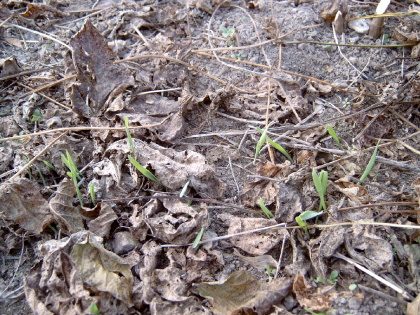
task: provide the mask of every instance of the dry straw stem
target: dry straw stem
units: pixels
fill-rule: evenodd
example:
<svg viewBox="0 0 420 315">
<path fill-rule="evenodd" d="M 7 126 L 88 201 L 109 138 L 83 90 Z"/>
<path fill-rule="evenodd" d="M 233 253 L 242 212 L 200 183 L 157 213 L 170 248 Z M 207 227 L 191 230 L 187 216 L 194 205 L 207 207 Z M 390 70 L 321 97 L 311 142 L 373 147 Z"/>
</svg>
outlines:
<svg viewBox="0 0 420 315">
<path fill-rule="evenodd" d="M 71 108 L 62 104 L 59 102 L 42 93 L 38 92 L 36 92 L 36 93 L 49 100 L 50 101 L 66 110 L 71 111 Z M 19 85 L 23 87 L 28 89 L 34 93 L 35 93 L 35 91 L 35 90 L 19 82 L 15 82 Z"/>
<path fill-rule="evenodd" d="M 22 135 L 11 137 L 0 139 L 0 143 L 12 140 L 15 140 L 25 138 L 31 138 L 35 136 L 51 133 L 67 131 L 77 131 L 100 130 L 112 130 L 125 131 L 127 127 L 92 127 L 84 126 L 82 127 L 71 127 L 52 129 L 26 135 Z M 169 114 L 169 116 L 162 120 L 160 123 L 149 125 L 130 127 L 127 128 L 131 130 L 132 130 L 148 128 L 156 127 L 161 125 L 171 117 L 173 116 Z"/>
<path fill-rule="evenodd" d="M 17 77 L 34 73 L 39 72 L 50 70 L 56 68 L 60 66 L 52 66 L 50 67 L 46 67 L 38 69 L 28 70 L 6 76 L 2 76 L 0 77 L 0 81 L 8 80 Z"/>
<path fill-rule="evenodd" d="M 400 294 L 406 299 L 411 301 L 412 297 L 405 291 L 399 287 L 377 275 L 371 271 L 357 263 L 354 260 L 347 257 L 341 254 L 338 253 L 331 256 L 344 260 L 353 265 L 367 274 L 396 291 L 396 292 Z"/>
<path fill-rule="evenodd" d="M 77 77 L 77 75 L 71 75 L 67 77 L 66 77 L 48 84 L 43 86 L 36 89 L 31 89 L 33 90 L 23 95 L 23 97 L 36 93 L 43 90 L 51 87 L 55 85 L 63 82 Z"/>
<path fill-rule="evenodd" d="M 232 234 L 213 238 L 201 241 L 199 245 L 207 243 L 212 242 L 223 240 L 238 236 L 255 233 L 272 229 L 284 229 L 321 228 L 331 228 L 339 226 L 367 225 L 368 226 L 383 226 L 399 228 L 414 229 L 420 229 L 420 225 L 406 225 L 389 223 L 375 222 L 345 222 L 341 223 L 330 224 L 320 225 L 308 225 L 304 227 L 300 226 L 285 226 L 285 223 L 278 224 L 267 227 L 241 232 L 236 234 Z M 191 246 L 193 243 L 178 245 L 180 244 L 172 244 L 162 245 L 161 248 L 180 247 Z"/>
<path fill-rule="evenodd" d="M 68 132 L 69 131 L 65 131 L 65 132 L 55 139 L 50 143 L 42 150 L 31 160 L 25 165 L 23 166 L 21 170 L 20 170 L 7 181 L 12 181 L 22 173 L 29 167 L 42 155 L 56 142 L 65 136 Z"/>
</svg>

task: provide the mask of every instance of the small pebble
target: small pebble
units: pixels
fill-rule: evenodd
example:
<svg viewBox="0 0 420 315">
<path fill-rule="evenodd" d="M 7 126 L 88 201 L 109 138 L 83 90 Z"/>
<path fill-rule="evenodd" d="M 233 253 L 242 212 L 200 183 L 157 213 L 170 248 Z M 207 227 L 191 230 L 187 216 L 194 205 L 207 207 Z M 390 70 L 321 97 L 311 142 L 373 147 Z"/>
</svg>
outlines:
<svg viewBox="0 0 420 315">
<path fill-rule="evenodd" d="M 352 309 L 356 310 L 360 308 L 360 303 L 356 297 L 352 297 L 348 302 L 348 306 L 351 310 Z"/>
<path fill-rule="evenodd" d="M 366 19 L 361 19 L 359 20 L 355 20 L 349 21 L 348 26 L 352 29 L 358 33 L 363 34 L 367 34 L 369 30 L 369 24 Z"/>
</svg>

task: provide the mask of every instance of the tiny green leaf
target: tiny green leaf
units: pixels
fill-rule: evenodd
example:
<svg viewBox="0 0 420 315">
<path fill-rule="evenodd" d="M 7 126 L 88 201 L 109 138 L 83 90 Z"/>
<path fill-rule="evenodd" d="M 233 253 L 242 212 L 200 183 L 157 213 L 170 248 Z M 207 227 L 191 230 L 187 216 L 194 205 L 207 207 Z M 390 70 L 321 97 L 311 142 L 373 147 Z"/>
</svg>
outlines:
<svg viewBox="0 0 420 315">
<path fill-rule="evenodd" d="M 325 195 L 327 190 L 328 180 L 328 172 L 324 171 L 322 171 L 318 174 L 315 169 L 313 169 L 312 174 L 313 181 L 317 192 L 320 198 L 320 205 L 319 210 L 324 209 L 322 210 L 326 211 Z"/>
<path fill-rule="evenodd" d="M 187 182 L 184 186 L 179 196 L 182 197 L 184 196 L 187 190 L 190 183 L 190 181 L 187 181 Z"/>
<path fill-rule="evenodd" d="M 273 148 L 274 148 L 284 155 L 291 161 L 293 162 L 293 160 L 286 150 L 279 144 L 274 141 L 270 138 L 268 136 L 266 131 L 266 135 L 265 138 Z M 264 131 L 261 129 L 257 127 L 256 129 L 262 134 L 264 134 Z M 263 144 L 265 141 L 264 139 L 264 141 Z"/>
<path fill-rule="evenodd" d="M 45 160 L 44 161 L 43 160 L 44 164 L 53 170 L 55 170 L 55 167 L 49 162 Z"/>
<path fill-rule="evenodd" d="M 99 309 L 96 303 L 93 303 L 90 305 L 89 312 L 94 315 L 99 315 L 100 313 Z"/>
<path fill-rule="evenodd" d="M 192 246 L 193 250 L 194 249 L 197 247 L 201 240 L 205 230 L 205 227 L 202 227 L 195 240 Z"/>
<path fill-rule="evenodd" d="M 342 148 L 342 146 L 340 140 L 337 135 L 333 127 L 332 127 L 328 125 L 326 128 L 331 137 L 333 138 L 340 148 Z"/>
<path fill-rule="evenodd" d="M 89 190 L 91 198 L 93 204 L 96 204 L 95 191 L 95 184 L 93 181 L 89 186 Z"/>
<path fill-rule="evenodd" d="M 260 197 L 258 200 L 257 204 L 258 204 L 265 214 L 269 219 L 274 218 L 274 215 L 272 213 L 266 206 L 263 199 Z"/>
<path fill-rule="evenodd" d="M 127 138 L 130 149 L 134 154 L 135 152 L 135 150 L 133 142 L 130 131 L 129 130 L 129 121 L 128 117 L 125 117 L 124 119 L 125 127 L 127 135 Z"/>
<path fill-rule="evenodd" d="M 357 284 L 352 284 L 350 285 L 349 286 L 349 290 L 352 291 L 356 290 L 357 288 Z"/>
<path fill-rule="evenodd" d="M 378 147 L 380 143 L 380 139 L 377 143 L 377 144 L 373 153 L 367 166 L 358 183 L 359 186 L 367 177 L 371 171 L 375 163 L 376 157 L 377 157 Z"/>
</svg>

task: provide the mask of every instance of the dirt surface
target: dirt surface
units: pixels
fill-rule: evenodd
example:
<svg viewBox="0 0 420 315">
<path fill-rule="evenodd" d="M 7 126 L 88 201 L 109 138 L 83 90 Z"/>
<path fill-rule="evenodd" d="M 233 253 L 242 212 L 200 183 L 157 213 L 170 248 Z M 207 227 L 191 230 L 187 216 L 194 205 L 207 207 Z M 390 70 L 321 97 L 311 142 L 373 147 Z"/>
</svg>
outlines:
<svg viewBox="0 0 420 315">
<path fill-rule="evenodd" d="M 185 1 L 51 1 L 32 3 L 9 1 L 0 2 L 0 201 L 0 314 L 243 314 L 419 314 L 420 264 L 419 204 L 420 198 L 419 127 L 420 79 L 418 2 L 393 2 L 386 12 L 414 13 L 385 18 L 383 29 L 363 24 L 355 29 L 353 18 L 374 14 L 377 4 L 371 2 L 323 1 L 262 1 L 226 2 L 198 0 Z M 339 9 L 345 23 L 333 22 Z M 324 188 L 314 186 L 318 177 Z M 378 40 L 371 36 L 379 29 Z"/>
</svg>

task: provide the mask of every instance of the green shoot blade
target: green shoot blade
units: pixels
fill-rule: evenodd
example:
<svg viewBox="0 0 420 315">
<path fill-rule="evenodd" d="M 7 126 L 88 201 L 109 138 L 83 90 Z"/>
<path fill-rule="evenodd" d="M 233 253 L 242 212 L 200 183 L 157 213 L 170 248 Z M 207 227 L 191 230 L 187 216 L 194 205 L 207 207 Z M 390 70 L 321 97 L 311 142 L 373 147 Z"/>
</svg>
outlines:
<svg viewBox="0 0 420 315">
<path fill-rule="evenodd" d="M 190 181 L 187 181 L 187 182 L 184 186 L 179 196 L 182 198 L 185 194 L 187 190 L 190 183 Z"/>
<path fill-rule="evenodd" d="M 143 174 L 141 175 L 143 175 L 149 179 L 154 181 L 158 183 L 166 188 L 168 188 L 168 187 L 164 185 L 161 181 L 157 179 L 153 173 L 148 170 L 134 159 L 134 158 L 129 155 L 128 156 L 128 157 L 133 166 Z"/>
<path fill-rule="evenodd" d="M 328 182 L 328 172 L 324 171 L 321 171 L 319 175 L 314 168 L 312 175 L 312 176 L 315 187 L 318 194 L 320 198 L 320 210 L 322 209 L 326 212 L 325 196 L 327 188 Z"/>
<path fill-rule="evenodd" d="M 334 128 L 328 125 L 326 128 L 331 137 L 333 138 L 340 148 L 342 148 L 342 146 L 340 140 L 335 131 Z"/>
<path fill-rule="evenodd" d="M 192 246 L 193 250 L 194 249 L 197 247 L 201 240 L 205 230 L 205 227 L 202 227 L 195 240 Z"/>
<path fill-rule="evenodd" d="M 281 153 L 292 162 L 293 162 L 293 160 L 286 150 L 279 144 L 275 142 L 272 140 L 267 136 L 267 139 L 270 145 Z"/>
<path fill-rule="evenodd" d="M 271 211 L 267 208 L 262 198 L 260 197 L 258 200 L 257 204 L 258 204 L 268 218 L 269 219 L 274 218 L 274 216 Z"/>
<path fill-rule="evenodd" d="M 379 143 L 380 145 L 380 139 L 377 143 L 377 144 L 373 153 L 367 166 L 358 183 L 359 186 L 366 178 L 367 178 L 373 167 L 374 166 L 377 155 L 378 149 Z"/>
<path fill-rule="evenodd" d="M 263 132 L 260 128 L 259 131 L 261 132 L 261 136 L 258 142 L 257 143 L 256 148 L 255 155 L 253 163 L 255 164 L 256 160 L 260 153 L 260 151 L 262 147 L 266 141 L 267 134 L 268 130 L 268 125 Z"/>
<path fill-rule="evenodd" d="M 94 187 L 95 189 L 95 184 L 93 181 L 89 186 L 89 190 L 92 202 L 95 206 L 96 203 L 95 192 Z"/>
<path fill-rule="evenodd" d="M 53 170 L 55 170 L 55 167 L 49 162 L 45 160 L 43 160 L 44 164 Z"/>
</svg>

